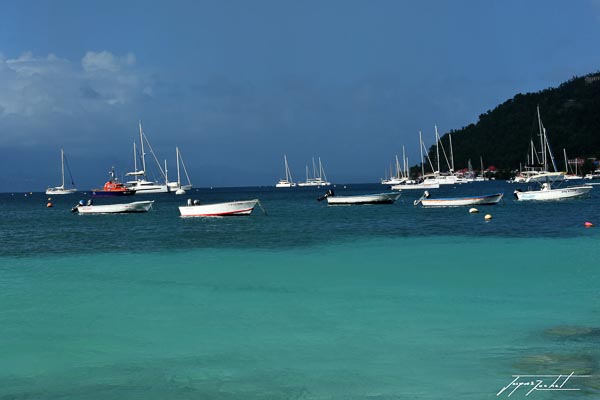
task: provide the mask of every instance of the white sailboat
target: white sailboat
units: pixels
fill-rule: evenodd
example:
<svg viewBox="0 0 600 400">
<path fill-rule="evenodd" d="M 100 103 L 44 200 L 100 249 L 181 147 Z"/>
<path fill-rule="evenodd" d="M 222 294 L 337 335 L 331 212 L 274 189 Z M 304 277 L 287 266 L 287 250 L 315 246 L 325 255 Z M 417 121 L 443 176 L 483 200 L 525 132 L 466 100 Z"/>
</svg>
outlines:
<svg viewBox="0 0 600 400">
<path fill-rule="evenodd" d="M 71 179 L 72 188 L 65 188 L 65 158 L 64 151 L 65 150 L 61 149 L 61 186 L 54 187 L 50 188 L 50 187 L 45 191 L 46 195 L 58 195 L 71 194 L 77 192 L 77 190 L 74 186 L 73 178 L 72 178 L 70 170 L 67 162 L 67 168 L 69 172 Z"/>
<path fill-rule="evenodd" d="M 431 160 L 427 154 L 427 150 L 424 143 L 422 139 L 422 134 L 419 130 L 419 137 L 421 160 L 421 177 L 419 182 L 413 181 L 407 181 L 406 183 L 402 184 L 395 185 L 390 188 L 393 190 L 406 190 L 429 189 L 435 189 L 439 188 L 440 184 L 436 180 L 427 179 L 430 175 L 425 175 L 425 159 L 423 156 L 423 150 L 425 147 L 426 153 L 425 155 L 432 170 L 434 169 Z M 408 169 L 408 163 L 406 163 L 406 169 Z"/>
<path fill-rule="evenodd" d="M 532 182 L 540 183 L 542 187 L 538 190 L 532 190 L 522 191 L 518 189 L 514 191 L 515 197 L 519 200 L 559 200 L 585 196 L 592 190 L 592 186 L 585 185 L 579 186 L 570 186 L 553 188 L 552 183 L 559 181 L 564 181 L 564 172 L 548 172 L 548 156 L 550 156 L 554 170 L 557 171 L 556 164 L 547 138 L 546 131 L 541 121 L 540 114 L 538 105 L 537 112 L 540 134 L 540 138 L 542 149 L 541 155 L 542 169 L 535 174 L 529 176 L 526 180 L 527 183 Z M 532 154 L 532 161 L 534 158 Z"/>
<path fill-rule="evenodd" d="M 291 173 L 289 169 L 288 163 L 286 154 L 285 156 L 284 154 L 284 161 L 286 178 L 284 179 L 279 180 L 277 184 L 274 186 L 277 188 L 285 188 L 294 187 L 297 185 L 293 181 Z"/>
<path fill-rule="evenodd" d="M 126 182 L 126 186 L 131 189 L 135 190 L 137 194 L 165 193 L 169 192 L 166 175 L 153 151 L 147 138 L 143 132 L 140 120 L 139 124 L 139 128 L 141 151 L 142 170 L 137 171 L 137 161 L 136 146 L 134 142 L 134 171 L 126 173 L 126 176 L 133 176 L 137 178 L 135 180 Z M 161 183 L 154 181 L 149 181 L 147 178 L 147 171 L 146 166 L 144 144 L 146 144 L 155 160 L 161 175 L 166 183 Z"/>
<path fill-rule="evenodd" d="M 537 114 L 541 149 L 539 158 L 537 155 L 532 140 L 531 145 L 532 154 L 531 159 L 532 164 L 529 167 L 529 173 L 525 180 L 526 183 L 536 182 L 539 183 L 564 181 L 564 172 L 559 172 L 547 138 L 546 130 L 542 123 L 538 105 L 537 110 Z M 553 172 L 549 171 L 549 157 L 550 159 L 554 170 Z M 538 165 L 532 165 L 536 159 L 541 163 Z"/>
<path fill-rule="evenodd" d="M 318 187 L 323 186 L 328 186 L 332 184 L 327 180 L 323 166 L 320 157 L 318 159 L 319 168 L 317 172 L 317 170 L 314 158 L 312 159 L 313 163 L 313 176 L 311 179 L 307 165 L 306 170 L 307 177 L 305 182 L 299 182 L 297 186 L 314 186 Z"/>
<path fill-rule="evenodd" d="M 168 182 L 169 191 L 174 191 L 177 195 L 184 194 L 186 190 L 190 190 L 192 188 L 192 184 L 179 149 L 180 148 L 176 147 L 176 154 L 177 178 L 177 182 Z M 181 180 L 181 175 L 180 171 L 182 167 L 187 180 L 188 184 L 182 185 Z M 165 164 L 165 173 L 168 177 L 167 169 Z"/>
<path fill-rule="evenodd" d="M 399 163 L 398 157 L 396 154 L 395 159 L 395 165 L 396 173 L 392 175 L 392 167 L 390 164 L 390 177 L 385 179 L 381 179 L 381 184 L 386 185 L 398 185 L 404 183 L 406 180 Z M 403 153 L 404 151 L 404 146 L 403 148 Z"/>
<path fill-rule="evenodd" d="M 440 154 L 439 150 L 441 142 L 437 127 L 435 124 L 436 146 L 437 170 L 430 174 L 424 176 L 424 182 L 431 184 L 450 185 L 468 183 L 468 181 L 464 178 L 457 176 L 454 171 L 454 165 L 452 147 L 451 135 L 449 136 L 450 150 L 450 161 L 449 161 L 444 148 L 443 145 L 441 146 L 444 157 L 448 166 L 448 172 L 441 172 L 440 165 Z"/>
</svg>

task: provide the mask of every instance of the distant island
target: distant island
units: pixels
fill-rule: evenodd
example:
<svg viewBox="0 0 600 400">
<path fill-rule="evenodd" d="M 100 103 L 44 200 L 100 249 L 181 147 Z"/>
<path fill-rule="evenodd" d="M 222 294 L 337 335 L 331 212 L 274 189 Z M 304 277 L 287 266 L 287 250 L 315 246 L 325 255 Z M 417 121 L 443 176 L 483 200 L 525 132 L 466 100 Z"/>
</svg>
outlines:
<svg viewBox="0 0 600 400">
<path fill-rule="evenodd" d="M 600 154 L 600 71 L 581 77 L 574 77 L 555 88 L 549 88 L 535 93 L 519 94 L 481 115 L 477 123 L 444 134 L 441 138 L 441 142 L 447 150 L 451 134 L 455 169 L 466 168 L 470 159 L 474 169 L 478 169 L 482 157 L 485 167 L 494 166 L 497 179 L 508 179 L 526 163 L 526 158 L 531 140 L 539 144 L 536 107 L 539 106 L 541 115 L 559 170 L 565 171 L 564 150 L 571 161 L 579 160 L 581 172 L 586 173 L 598 168 L 597 158 Z M 435 159 L 435 145 L 429 149 L 429 158 Z M 420 171 L 420 164 L 412 168 L 414 172 Z"/>
</svg>

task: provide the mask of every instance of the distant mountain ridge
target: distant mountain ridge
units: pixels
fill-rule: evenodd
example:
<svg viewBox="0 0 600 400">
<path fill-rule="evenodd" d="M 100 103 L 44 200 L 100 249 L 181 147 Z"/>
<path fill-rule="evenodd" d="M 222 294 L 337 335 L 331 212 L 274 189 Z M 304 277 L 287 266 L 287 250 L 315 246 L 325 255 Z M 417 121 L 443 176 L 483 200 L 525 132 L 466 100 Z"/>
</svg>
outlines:
<svg viewBox="0 0 600 400">
<path fill-rule="evenodd" d="M 530 141 L 539 144 L 536 108 L 539 104 L 542 120 L 559 169 L 564 170 L 563 147 L 570 159 L 578 157 L 587 159 L 585 166 L 587 170 L 594 168 L 590 159 L 600 156 L 600 71 L 581 77 L 574 77 L 555 88 L 549 88 L 535 93 L 519 94 L 481 115 L 477 123 L 444 134 L 440 140 L 447 149 L 449 145 L 449 134 L 451 134 L 455 169 L 465 168 L 470 158 L 473 165 L 478 166 L 480 157 L 483 157 L 485 166 L 495 165 L 502 175 L 506 175 L 525 164 Z M 435 145 L 429 149 L 429 157 L 435 158 Z"/>
</svg>

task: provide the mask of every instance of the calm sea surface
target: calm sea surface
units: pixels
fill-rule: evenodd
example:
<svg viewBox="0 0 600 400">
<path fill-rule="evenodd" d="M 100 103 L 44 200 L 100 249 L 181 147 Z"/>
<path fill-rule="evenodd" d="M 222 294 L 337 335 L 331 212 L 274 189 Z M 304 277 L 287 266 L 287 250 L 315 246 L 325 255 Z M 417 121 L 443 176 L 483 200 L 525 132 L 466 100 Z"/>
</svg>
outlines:
<svg viewBox="0 0 600 400">
<path fill-rule="evenodd" d="M 545 203 L 517 202 L 511 192 L 519 186 L 498 182 L 482 182 L 430 191 L 435 196 L 506 193 L 503 204 L 479 208 L 480 214 L 468 214 L 468 208 L 425 209 L 412 203 L 422 192 L 405 193 L 395 205 L 331 206 L 315 201 L 324 189 L 227 188 L 194 190 L 186 195 L 135 196 L 126 200 L 155 199 L 153 211 L 143 215 L 75 215 L 69 209 L 86 194 L 53 197 L 53 208 L 48 208 L 46 194 L 0 193 L 0 399 L 245 399 L 487 399 L 508 398 L 523 398 L 539 380 L 543 383 L 527 399 L 600 399 L 600 185 L 588 198 Z M 267 214 L 257 208 L 250 217 L 181 219 L 177 207 L 191 197 L 204 203 L 259 198 Z M 374 193 L 384 191 L 382 185 L 336 185 L 336 193 Z M 599 227 L 584 229 L 584 221 L 594 222 Z M 514 380 L 516 384 L 497 394 Z"/>
</svg>

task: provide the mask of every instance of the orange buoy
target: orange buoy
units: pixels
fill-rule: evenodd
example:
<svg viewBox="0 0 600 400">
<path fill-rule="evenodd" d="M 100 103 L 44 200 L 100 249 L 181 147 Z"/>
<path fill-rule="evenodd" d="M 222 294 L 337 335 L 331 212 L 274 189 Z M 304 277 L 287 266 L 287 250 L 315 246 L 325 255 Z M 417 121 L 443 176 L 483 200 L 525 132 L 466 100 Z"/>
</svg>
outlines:
<svg viewBox="0 0 600 400">
<path fill-rule="evenodd" d="M 587 220 L 584 224 L 585 227 L 590 228 L 588 227 L 592 227 L 594 226 L 593 223 L 592 223 L 588 221 Z"/>
<path fill-rule="evenodd" d="M 49 208 L 53 206 L 54 205 L 50 202 L 47 203 L 47 208 Z"/>
</svg>

